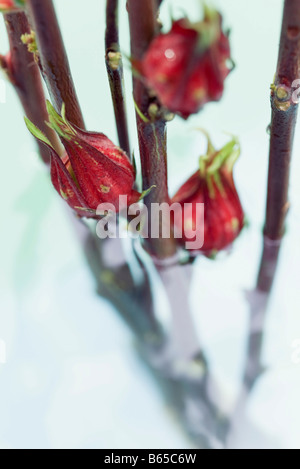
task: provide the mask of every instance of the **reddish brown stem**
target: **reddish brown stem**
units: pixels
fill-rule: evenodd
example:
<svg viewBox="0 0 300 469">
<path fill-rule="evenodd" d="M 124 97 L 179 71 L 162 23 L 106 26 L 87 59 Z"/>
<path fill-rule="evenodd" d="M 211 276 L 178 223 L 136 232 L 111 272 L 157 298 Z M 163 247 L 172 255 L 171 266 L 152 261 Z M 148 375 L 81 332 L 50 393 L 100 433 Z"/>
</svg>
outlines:
<svg viewBox="0 0 300 469">
<path fill-rule="evenodd" d="M 259 272 L 256 286 L 257 290 L 266 294 L 270 293 L 272 288 L 277 267 L 279 257 L 281 242 L 269 240 L 268 238 L 264 238 L 263 251 Z"/>
<path fill-rule="evenodd" d="M 137 113 L 137 121 L 143 181 L 143 189 L 146 190 L 152 186 L 156 186 L 145 200 L 149 215 L 151 212 L 151 203 L 169 203 L 168 186 L 166 132 L 166 124 L 163 118 L 149 118 L 149 106 L 153 103 L 156 107 L 156 115 L 159 116 L 160 109 L 158 103 L 154 103 L 143 83 L 139 78 L 134 78 L 134 98 L 140 113 L 147 117 L 147 121 L 143 119 Z M 131 37 L 131 47 L 132 57 L 137 60 L 141 60 L 150 43 L 159 30 L 157 22 L 157 4 L 156 0 L 127 0 L 128 7 Z M 148 239 L 147 246 L 151 253 L 160 258 L 165 258 L 174 255 L 176 251 L 176 246 L 173 237 L 169 239 Z M 149 221 L 149 227 L 151 231 L 150 222 Z"/>
<path fill-rule="evenodd" d="M 17 12 L 4 15 L 9 40 L 10 50 L 10 59 L 5 66 L 10 80 L 17 92 L 27 117 L 46 134 L 49 139 L 59 153 L 60 147 L 56 134 L 44 123 L 48 118 L 45 102 L 45 97 L 40 72 L 36 63 L 35 63 L 33 54 L 27 51 L 27 46 L 22 43 L 21 38 L 22 34 L 30 33 L 30 28 L 27 17 L 24 12 Z M 43 144 L 39 144 L 39 148 L 41 156 L 46 163 L 49 163 L 49 151 Z"/>
<path fill-rule="evenodd" d="M 256 288 L 266 293 L 270 293 L 275 275 L 278 261 L 281 241 L 284 234 L 286 217 L 289 205 L 288 200 L 290 169 L 298 107 L 293 94 L 293 82 L 299 77 L 300 59 L 300 4 L 298 0 L 285 0 L 277 71 L 271 95 L 272 117 L 269 162 L 268 189 L 266 219 L 264 234 L 265 238 L 262 260 Z"/>
<path fill-rule="evenodd" d="M 288 198 L 290 167 L 298 108 L 298 104 L 293 101 L 292 90 L 292 84 L 299 76 L 300 52 L 300 4 L 298 0 L 285 0 L 279 57 L 275 82 L 275 86 L 271 94 L 272 114 L 268 188 L 268 195 L 265 232 L 265 236 L 272 240 L 278 240 L 282 238 L 284 234 L 286 215 L 289 207 Z"/>
<path fill-rule="evenodd" d="M 107 0 L 106 13 L 106 27 L 105 46 L 106 52 L 105 57 L 110 86 L 114 108 L 116 122 L 120 146 L 130 157 L 130 148 L 128 127 L 126 107 L 125 97 L 124 82 L 123 66 L 119 43 L 118 11 L 119 1 L 117 0 Z"/>
<path fill-rule="evenodd" d="M 271 94 L 272 116 L 269 162 L 268 189 L 266 219 L 264 234 L 263 252 L 255 291 L 251 303 L 251 315 L 248 351 L 248 359 L 245 376 L 245 382 L 250 389 L 253 385 L 262 370 L 261 363 L 261 356 L 263 340 L 263 328 L 269 300 L 278 265 L 281 244 L 285 229 L 285 223 L 289 205 L 288 200 L 290 169 L 298 107 L 297 103 L 293 99 L 293 81 L 299 78 L 300 58 L 300 0 L 285 0 L 279 55 L 275 82 Z"/>
<path fill-rule="evenodd" d="M 79 127 L 84 129 L 84 122 L 71 73 L 69 64 L 61 33 L 52 0 L 27 0 L 28 8 L 34 29 L 37 36 L 37 42 L 40 54 L 41 65 L 44 78 L 54 105 L 59 113 L 63 103 L 65 103 L 68 120 Z"/>
</svg>

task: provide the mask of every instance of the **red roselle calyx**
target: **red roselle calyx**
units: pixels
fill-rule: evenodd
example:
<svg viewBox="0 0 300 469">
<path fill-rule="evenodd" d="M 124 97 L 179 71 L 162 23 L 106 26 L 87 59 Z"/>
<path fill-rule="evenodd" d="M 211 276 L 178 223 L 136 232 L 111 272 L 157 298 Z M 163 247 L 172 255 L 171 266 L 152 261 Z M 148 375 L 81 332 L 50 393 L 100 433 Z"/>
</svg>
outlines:
<svg viewBox="0 0 300 469">
<path fill-rule="evenodd" d="M 209 256 L 228 247 L 238 236 L 244 226 L 245 215 L 233 180 L 233 167 L 240 153 L 239 142 L 235 138 L 217 152 L 208 138 L 208 150 L 206 155 L 200 158 L 200 169 L 182 186 L 174 197 L 172 203 L 181 203 L 183 211 L 174 215 L 174 221 L 175 227 L 183 227 L 183 235 L 181 242 L 185 244 L 195 240 L 194 234 L 196 229 L 204 229 L 204 244 L 199 250 Z M 204 204 L 204 227 L 203 221 L 196 218 L 199 214 L 196 209 L 197 204 Z"/>
<path fill-rule="evenodd" d="M 0 0 L 0 12 L 4 12 L 5 13 L 17 10 L 23 7 L 24 7 L 24 0 Z"/>
<path fill-rule="evenodd" d="M 163 106 L 185 118 L 199 111 L 207 102 L 219 100 L 222 96 L 224 88 L 224 81 L 232 67 L 228 65 L 230 61 L 230 47 L 228 37 L 222 30 L 222 17 L 217 11 L 205 8 L 205 15 L 203 21 L 196 23 L 192 23 L 186 18 L 174 22 L 171 31 L 166 34 L 160 34 L 152 42 L 141 63 L 135 65 L 146 81 L 149 87 L 155 92 Z"/>
<path fill-rule="evenodd" d="M 141 198 L 141 194 L 133 190 L 135 179 L 135 171 L 126 153 L 116 146 L 103 134 L 84 131 L 69 123 L 66 118 L 63 106 L 61 117 L 48 101 L 47 106 L 49 117 L 49 124 L 58 134 L 67 152 L 63 159 L 56 153 L 48 139 L 29 120 L 25 119 L 28 128 L 35 137 L 47 145 L 51 151 L 51 180 L 58 193 L 80 217 L 97 218 L 97 207 L 101 204 L 112 204 L 117 212 L 126 207 L 119 207 L 119 196 L 127 196 L 128 205 L 136 202 Z"/>
</svg>

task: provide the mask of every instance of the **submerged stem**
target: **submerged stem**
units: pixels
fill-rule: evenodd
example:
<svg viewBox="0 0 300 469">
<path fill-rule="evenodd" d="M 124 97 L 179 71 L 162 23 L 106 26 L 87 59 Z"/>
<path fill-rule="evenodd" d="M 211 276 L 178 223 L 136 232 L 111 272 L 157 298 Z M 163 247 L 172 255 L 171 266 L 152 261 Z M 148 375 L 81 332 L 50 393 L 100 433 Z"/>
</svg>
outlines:
<svg viewBox="0 0 300 469">
<path fill-rule="evenodd" d="M 295 79 L 299 78 L 300 62 L 300 0 L 285 0 L 278 62 L 276 75 L 271 94 L 272 117 L 269 162 L 268 189 L 266 217 L 263 250 L 256 288 L 251 303 L 251 319 L 248 349 L 248 364 L 246 368 L 245 381 L 249 387 L 253 385 L 261 370 L 261 356 L 263 340 L 263 330 L 267 308 L 278 265 L 280 250 L 285 230 L 285 224 L 289 206 L 288 197 L 290 174 L 290 166 L 293 148 L 295 129 L 297 119 L 298 103 L 293 100 L 293 83 Z"/>
<path fill-rule="evenodd" d="M 290 169 L 298 107 L 298 103 L 293 100 L 292 91 L 292 86 L 295 79 L 299 78 L 300 56 L 300 4 L 298 0 L 285 0 L 279 55 L 277 70 L 274 86 L 271 95 L 272 115 L 269 163 L 268 194 L 265 230 L 265 236 L 272 240 L 279 240 L 284 236 L 285 223 L 289 205 L 288 202 L 288 196 Z"/>
</svg>

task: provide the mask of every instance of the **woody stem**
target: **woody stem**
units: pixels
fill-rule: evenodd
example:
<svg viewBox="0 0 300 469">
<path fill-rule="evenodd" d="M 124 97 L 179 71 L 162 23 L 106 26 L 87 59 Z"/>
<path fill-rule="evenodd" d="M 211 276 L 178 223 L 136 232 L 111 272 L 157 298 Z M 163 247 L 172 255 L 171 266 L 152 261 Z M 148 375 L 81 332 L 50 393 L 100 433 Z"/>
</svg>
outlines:
<svg viewBox="0 0 300 469">
<path fill-rule="evenodd" d="M 290 167 L 298 108 L 298 104 L 295 100 L 292 91 L 294 80 L 299 79 L 300 59 L 300 4 L 298 0 L 285 0 L 278 62 L 275 82 L 271 94 L 272 113 L 270 147 L 267 204 L 263 251 L 256 287 L 256 293 L 264 295 L 264 307 L 260 308 L 260 314 L 264 316 L 276 274 L 282 240 L 284 235 L 286 218 L 289 206 L 288 197 L 290 174 Z M 256 350 L 257 361 L 259 359 L 262 345 L 262 331 L 252 334 L 249 347 Z M 259 322 L 263 324 L 263 317 Z M 256 347 L 252 346 L 256 342 Z"/>
<path fill-rule="evenodd" d="M 84 122 L 71 73 L 67 56 L 52 0 L 27 0 L 28 10 L 32 21 L 33 27 L 36 33 L 42 71 L 50 96 L 57 111 L 60 112 L 63 103 L 65 103 L 67 116 L 68 120 L 79 127 L 84 129 Z"/>
<path fill-rule="evenodd" d="M 285 94 L 285 88 L 291 90 L 294 81 L 299 77 L 300 55 L 300 5 L 298 0 L 285 0 L 283 21 L 277 70 L 275 81 L 275 88 L 271 94 L 272 116 L 269 167 L 267 210 L 266 216 L 265 235 L 268 239 L 277 241 L 282 239 L 284 233 L 286 216 L 288 209 L 288 196 L 290 167 L 298 109 L 298 105 L 289 93 Z"/>
<path fill-rule="evenodd" d="M 275 274 L 280 244 L 284 235 L 286 218 L 289 206 L 288 197 L 290 170 L 298 108 L 298 103 L 293 99 L 292 88 L 294 80 L 299 77 L 300 63 L 300 4 L 298 0 L 285 0 L 278 64 L 275 80 L 275 86 L 271 93 L 272 116 L 269 161 L 268 190 L 265 228 L 264 232 L 265 240 L 264 251 L 261 268 L 257 284 L 258 289 L 265 292 L 270 292 Z M 289 91 L 286 95 L 285 89 Z"/>
<path fill-rule="evenodd" d="M 153 186 L 154 187 L 150 193 L 145 199 L 145 204 L 148 210 L 149 216 L 148 222 L 149 236 L 146 246 L 151 253 L 158 258 L 163 259 L 171 256 L 176 253 L 176 246 L 173 237 L 166 239 L 161 236 L 157 239 L 151 239 L 151 208 L 153 203 L 169 203 L 168 186 L 167 155 L 166 123 L 164 119 L 160 117 L 160 108 L 158 103 L 153 101 L 141 79 L 135 77 L 133 82 L 134 90 L 134 98 L 139 111 L 137 114 L 137 123 L 143 182 L 143 190 L 146 190 Z M 131 37 L 131 51 L 132 57 L 136 60 L 141 60 L 150 43 L 158 32 L 157 13 L 157 0 L 127 0 Z M 155 103 L 156 117 L 149 117 L 149 106 Z M 145 118 L 141 118 L 144 114 Z"/>
<path fill-rule="evenodd" d="M 128 127 L 126 107 L 125 97 L 124 82 L 123 66 L 119 43 L 119 27 L 118 14 L 119 0 L 107 0 L 106 9 L 106 14 L 105 57 L 106 64 L 111 92 L 114 108 L 116 122 L 120 146 L 130 157 L 130 148 Z"/>
<path fill-rule="evenodd" d="M 26 116 L 45 133 L 59 154 L 60 149 L 60 145 L 57 137 L 54 131 L 49 128 L 45 123 L 48 116 L 45 103 L 45 98 L 40 73 L 38 67 L 35 62 L 33 54 L 27 50 L 27 46 L 22 43 L 21 36 L 30 33 L 30 26 L 25 12 L 17 12 L 15 13 L 9 13 L 4 16 L 9 42 L 10 50 L 10 64 L 7 70 L 10 79 L 18 95 L 24 109 Z M 49 151 L 43 144 L 39 143 L 39 149 L 41 156 L 45 163 L 49 164 Z M 5 63 L 3 65 L 5 69 Z"/>
</svg>

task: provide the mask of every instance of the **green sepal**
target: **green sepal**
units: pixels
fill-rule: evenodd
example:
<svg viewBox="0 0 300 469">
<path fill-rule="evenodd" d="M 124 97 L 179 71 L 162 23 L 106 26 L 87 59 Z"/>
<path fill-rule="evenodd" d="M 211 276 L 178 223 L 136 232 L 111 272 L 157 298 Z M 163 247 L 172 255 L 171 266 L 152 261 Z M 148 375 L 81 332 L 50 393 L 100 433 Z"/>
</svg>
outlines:
<svg viewBox="0 0 300 469">
<path fill-rule="evenodd" d="M 142 112 L 135 100 L 134 99 L 134 103 L 135 109 L 138 115 L 144 123 L 150 123 L 150 121 Z"/>
<path fill-rule="evenodd" d="M 238 159 L 239 159 L 241 152 L 240 146 L 235 150 L 234 150 L 228 158 L 225 163 L 226 170 L 231 173 L 232 173 L 233 169 L 234 166 Z"/>
<path fill-rule="evenodd" d="M 208 6 L 205 2 L 201 2 L 203 6 L 204 15 L 202 20 L 196 23 L 190 22 L 190 28 L 196 30 L 199 36 L 197 47 L 198 53 L 203 53 L 213 45 L 218 39 L 220 31 L 220 15 L 217 10 Z"/>
<path fill-rule="evenodd" d="M 216 198 L 215 197 L 215 191 L 212 178 L 209 174 L 206 178 L 207 185 L 209 193 L 209 197 L 212 199 Z"/>
<path fill-rule="evenodd" d="M 140 201 L 142 201 L 145 197 L 149 195 L 152 190 L 157 187 L 156 185 L 152 185 L 150 188 L 142 192 L 140 197 L 139 200 Z"/>
<path fill-rule="evenodd" d="M 204 135 L 207 139 L 207 153 L 205 156 L 211 157 L 212 156 L 216 153 L 216 150 L 212 143 L 211 139 L 208 132 L 205 129 L 201 128 L 196 128 L 196 130 L 204 134 Z"/>
<path fill-rule="evenodd" d="M 49 140 L 40 129 L 39 129 L 26 117 L 24 117 L 25 123 L 28 129 L 33 136 L 40 141 L 50 147 L 54 150 L 54 149 L 50 141 Z"/>
<path fill-rule="evenodd" d="M 240 155 L 240 145 L 237 137 L 233 136 L 232 140 L 225 145 L 220 151 L 216 151 L 206 131 L 199 129 L 208 138 L 208 145 L 207 154 L 200 157 L 199 162 L 199 170 L 201 177 L 205 178 L 211 199 L 215 197 L 215 185 L 223 197 L 225 194 L 224 188 L 222 182 L 220 171 L 224 170 L 228 173 L 232 173 L 234 165 L 239 157 Z"/>
<path fill-rule="evenodd" d="M 213 176 L 215 183 L 219 191 L 222 196 L 223 197 L 227 196 L 226 195 L 221 179 L 220 174 L 218 171 L 214 173 Z"/>
<path fill-rule="evenodd" d="M 68 121 L 66 117 L 66 113 L 65 104 L 62 104 L 61 115 L 59 115 L 51 103 L 47 99 L 46 105 L 49 118 L 49 123 L 46 124 L 51 128 L 56 131 L 59 136 L 68 140 L 72 139 L 76 135 L 76 131 L 74 129 Z"/>
<path fill-rule="evenodd" d="M 240 144 L 236 138 L 233 138 L 230 142 L 223 147 L 216 155 L 213 160 L 211 164 L 207 169 L 207 174 L 213 174 L 218 171 L 223 167 L 228 165 L 233 168 L 233 165 L 239 156 L 240 150 L 238 149 L 234 151 L 235 146 Z"/>
</svg>

